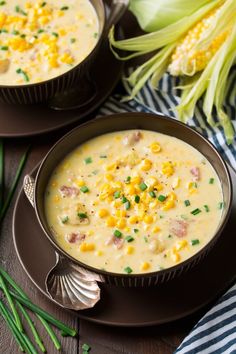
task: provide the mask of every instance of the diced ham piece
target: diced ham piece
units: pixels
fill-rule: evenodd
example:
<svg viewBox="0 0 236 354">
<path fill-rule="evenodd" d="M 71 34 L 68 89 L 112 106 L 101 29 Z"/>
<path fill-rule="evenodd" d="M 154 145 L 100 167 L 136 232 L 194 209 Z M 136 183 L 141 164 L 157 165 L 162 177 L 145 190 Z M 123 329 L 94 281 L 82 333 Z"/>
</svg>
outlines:
<svg viewBox="0 0 236 354">
<path fill-rule="evenodd" d="M 85 234 L 77 233 L 70 233 L 72 234 L 67 234 L 66 237 L 66 241 L 68 241 L 70 243 L 76 243 L 82 241 L 84 241 L 86 236 Z"/>
<path fill-rule="evenodd" d="M 130 134 L 126 136 L 123 140 L 123 144 L 127 146 L 132 146 L 139 142 L 142 136 L 142 135 L 140 131 L 136 131 L 136 132 Z"/>
<path fill-rule="evenodd" d="M 194 167 L 190 169 L 190 173 L 194 176 L 194 180 L 197 181 L 201 180 L 200 179 L 200 169 L 198 167 Z"/>
<path fill-rule="evenodd" d="M 171 220 L 170 231 L 172 233 L 176 236 L 180 238 L 186 236 L 187 234 L 188 223 L 186 221 L 182 220 Z"/>
<path fill-rule="evenodd" d="M 124 239 L 113 236 L 111 236 L 106 242 L 105 244 L 108 245 L 114 244 L 117 248 L 117 249 L 121 249 L 122 248 L 124 243 Z"/>
<path fill-rule="evenodd" d="M 62 196 L 65 197 L 74 197 L 78 196 L 79 192 L 79 189 L 75 187 L 70 187 L 63 185 L 59 190 Z"/>
</svg>

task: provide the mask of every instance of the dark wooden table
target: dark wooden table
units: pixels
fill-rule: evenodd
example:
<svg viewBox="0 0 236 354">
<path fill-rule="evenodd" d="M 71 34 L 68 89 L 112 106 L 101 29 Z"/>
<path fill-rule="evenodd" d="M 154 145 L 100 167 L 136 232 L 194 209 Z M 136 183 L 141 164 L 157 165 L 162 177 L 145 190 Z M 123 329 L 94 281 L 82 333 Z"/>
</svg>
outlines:
<svg viewBox="0 0 236 354">
<path fill-rule="evenodd" d="M 118 353 L 129 354 L 168 354 L 173 353 L 182 340 L 190 330 L 203 313 L 199 313 L 186 319 L 162 326 L 143 328 L 118 328 L 105 326 L 101 326 L 81 320 L 51 303 L 45 296 L 41 294 L 28 278 L 21 266 L 18 259 L 13 245 L 12 232 L 12 220 L 13 210 L 17 194 L 22 184 L 22 179 L 6 216 L 0 232 L 0 263 L 14 278 L 22 287 L 33 301 L 47 311 L 53 314 L 59 319 L 71 326 L 78 328 L 79 334 L 78 338 L 74 339 L 70 338 L 61 338 L 63 348 L 61 352 L 67 354 L 73 354 L 82 353 L 82 344 L 87 343 L 92 346 L 91 354 L 114 354 Z M 6 157 L 6 185 L 9 187 L 14 176 L 20 158 L 29 144 L 31 145 L 30 153 L 24 170 L 24 174 L 30 172 L 41 159 L 57 139 L 71 128 L 45 136 L 26 139 L 10 139 L 5 141 Z M 1 317 L 0 324 L 0 354 L 17 354 L 19 351 L 7 327 Z M 58 353 L 39 323 L 38 327 L 43 335 L 45 345 L 49 354 Z M 128 32 L 132 32 L 133 20 L 129 18 L 125 17 L 123 21 L 125 27 Z"/>
</svg>

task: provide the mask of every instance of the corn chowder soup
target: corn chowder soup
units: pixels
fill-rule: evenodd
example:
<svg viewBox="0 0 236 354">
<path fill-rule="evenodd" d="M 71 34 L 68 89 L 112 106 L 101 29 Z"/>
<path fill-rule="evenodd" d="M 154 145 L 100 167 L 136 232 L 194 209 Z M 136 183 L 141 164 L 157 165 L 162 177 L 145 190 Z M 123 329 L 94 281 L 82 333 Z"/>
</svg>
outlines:
<svg viewBox="0 0 236 354">
<path fill-rule="evenodd" d="M 66 0 L 28 1 L 22 0 L 14 1 L 10 0 L 0 1 L 0 85 L 19 85 L 44 81 L 60 75 L 79 63 L 90 53 L 97 43 L 98 37 L 99 25 L 97 15 L 89 0 Z"/>
<path fill-rule="evenodd" d="M 97 137 L 83 144 L 66 157 L 53 173 L 47 187 L 45 202 L 47 220 L 57 243 L 69 254 L 80 261 L 96 268 L 117 273 L 139 273 L 156 271 L 176 265 L 198 252 L 213 236 L 220 221 L 223 207 L 222 192 L 218 176 L 209 162 L 195 149 L 177 138 L 149 131 L 122 131 Z"/>
</svg>

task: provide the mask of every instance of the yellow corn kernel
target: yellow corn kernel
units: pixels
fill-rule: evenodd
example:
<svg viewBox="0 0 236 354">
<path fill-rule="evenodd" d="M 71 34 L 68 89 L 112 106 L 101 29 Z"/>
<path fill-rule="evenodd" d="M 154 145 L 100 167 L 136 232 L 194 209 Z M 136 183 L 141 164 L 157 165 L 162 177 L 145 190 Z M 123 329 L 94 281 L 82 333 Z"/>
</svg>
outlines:
<svg viewBox="0 0 236 354">
<path fill-rule="evenodd" d="M 167 162 L 163 162 L 162 165 L 162 173 L 168 177 L 171 177 L 169 176 L 173 175 L 174 171 L 174 164 L 172 162 L 168 161 Z"/>
<path fill-rule="evenodd" d="M 142 180 L 140 176 L 135 176 L 131 178 L 131 183 L 132 185 L 137 184 L 139 185 L 140 184 Z"/>
<path fill-rule="evenodd" d="M 172 259 L 175 263 L 179 262 L 181 260 L 181 256 L 180 255 L 177 251 L 175 247 L 171 250 L 171 254 L 170 255 Z"/>
<path fill-rule="evenodd" d="M 153 221 L 153 217 L 150 215 L 146 215 L 145 214 L 144 219 L 143 221 L 147 224 L 151 224 Z"/>
<path fill-rule="evenodd" d="M 177 198 L 176 194 L 174 192 L 170 192 L 168 195 L 168 200 L 176 200 Z"/>
<path fill-rule="evenodd" d="M 119 219 L 116 224 L 117 227 L 121 229 L 123 229 L 126 225 L 126 221 L 123 217 L 122 219 Z"/>
<path fill-rule="evenodd" d="M 74 62 L 74 58 L 69 54 L 67 53 L 62 54 L 59 58 L 59 60 L 63 63 L 68 64 L 72 64 Z"/>
<path fill-rule="evenodd" d="M 125 227 L 124 230 L 126 233 L 130 232 L 130 227 Z"/>
<path fill-rule="evenodd" d="M 38 19 L 38 20 L 41 25 L 44 25 L 50 22 L 50 20 L 49 16 L 43 16 Z"/>
<path fill-rule="evenodd" d="M 141 164 L 141 170 L 144 171 L 149 171 L 152 167 L 152 163 L 149 159 L 145 159 L 141 162 L 140 166 Z"/>
<path fill-rule="evenodd" d="M 132 216 L 129 218 L 129 222 L 130 224 L 134 224 L 138 223 L 139 219 L 138 216 Z"/>
<path fill-rule="evenodd" d="M 64 28 L 60 28 L 58 31 L 59 35 L 62 36 L 66 35 L 67 33 L 67 32 Z"/>
<path fill-rule="evenodd" d="M 54 55 L 50 55 L 48 59 L 48 62 L 51 68 L 55 68 L 59 67 L 58 59 L 58 55 L 56 54 L 52 54 Z"/>
<path fill-rule="evenodd" d="M 7 15 L 5 13 L 1 12 L 0 15 L 0 27 L 4 27 L 2 26 L 4 25 L 7 18 Z"/>
<path fill-rule="evenodd" d="M 134 186 L 133 185 L 129 185 L 128 187 L 127 185 L 127 193 L 130 195 L 135 195 L 136 194 L 136 190 Z"/>
<path fill-rule="evenodd" d="M 57 12 L 57 17 L 61 17 L 64 16 L 65 12 L 65 11 L 60 10 L 58 11 Z"/>
<path fill-rule="evenodd" d="M 179 187 L 180 183 L 180 178 L 178 177 L 176 178 L 175 178 L 172 184 L 172 186 L 174 189 Z"/>
<path fill-rule="evenodd" d="M 120 207 L 122 204 L 123 203 L 119 200 L 114 200 L 116 201 L 113 201 L 112 205 L 113 203 L 113 205 L 116 209 Z"/>
<path fill-rule="evenodd" d="M 154 185 L 154 189 L 157 189 L 159 191 L 163 190 L 163 185 L 160 183 L 158 183 Z"/>
<path fill-rule="evenodd" d="M 83 242 L 80 246 L 79 248 L 81 252 L 87 252 L 95 250 L 95 245 L 93 243 L 89 243 Z"/>
<path fill-rule="evenodd" d="M 148 177 L 146 180 L 145 178 L 145 182 L 149 187 L 149 189 L 151 189 L 156 185 L 159 183 L 156 177 L 155 176 L 152 176 Z"/>
<path fill-rule="evenodd" d="M 114 181 L 113 183 L 112 181 L 112 187 L 116 189 L 121 189 L 122 187 L 122 183 L 118 181 Z"/>
<path fill-rule="evenodd" d="M 108 171 L 114 171 L 116 169 L 117 165 L 116 163 L 112 163 L 112 164 L 106 166 L 105 169 Z"/>
<path fill-rule="evenodd" d="M 127 246 L 126 251 L 125 249 L 125 253 L 129 255 L 133 253 L 134 251 L 134 247 L 132 246 Z"/>
<path fill-rule="evenodd" d="M 187 186 L 189 191 L 189 194 L 192 194 L 197 193 L 197 188 L 195 182 L 189 182 Z"/>
<path fill-rule="evenodd" d="M 56 195 L 54 198 L 54 203 L 58 203 L 60 200 L 60 196 Z"/>
<path fill-rule="evenodd" d="M 157 208 L 157 207 L 159 204 L 160 203 L 156 200 L 152 201 L 151 201 L 149 205 L 149 208 L 153 209 Z"/>
<path fill-rule="evenodd" d="M 107 181 L 112 181 L 114 178 L 115 177 L 111 174 L 105 174 L 105 177 Z"/>
<path fill-rule="evenodd" d="M 161 210 L 166 211 L 175 207 L 175 201 L 173 200 L 168 200 L 165 204 L 161 209 Z"/>
<path fill-rule="evenodd" d="M 103 218 L 109 215 L 109 213 L 107 209 L 100 209 L 98 212 L 99 217 L 102 218 Z"/>
<path fill-rule="evenodd" d="M 188 245 L 188 244 L 187 240 L 183 239 L 185 240 L 178 241 L 176 244 L 176 246 L 175 246 L 177 251 L 181 250 L 187 247 Z"/>
<path fill-rule="evenodd" d="M 82 180 L 76 180 L 75 183 L 78 187 L 81 187 L 85 185 L 85 182 Z"/>
<path fill-rule="evenodd" d="M 126 215 L 126 211 L 124 210 L 118 209 L 120 210 L 117 210 L 115 214 L 116 214 L 117 217 L 125 217 Z"/>
<path fill-rule="evenodd" d="M 102 256 L 103 255 L 103 251 L 99 250 L 95 252 L 95 255 L 98 256 Z"/>
<path fill-rule="evenodd" d="M 153 234 L 154 233 L 157 233 L 161 231 L 160 227 L 156 226 L 152 229 Z"/>
<path fill-rule="evenodd" d="M 116 224 L 116 218 L 112 217 L 114 216 L 109 216 L 106 221 L 106 225 L 110 227 L 114 227 Z"/>
<path fill-rule="evenodd" d="M 155 142 L 150 145 L 150 149 L 152 153 L 159 153 L 161 150 L 160 144 L 157 142 Z"/>
<path fill-rule="evenodd" d="M 150 267 L 150 263 L 146 262 L 143 262 L 141 265 L 140 270 L 145 271 L 149 269 Z"/>
<path fill-rule="evenodd" d="M 89 237 L 90 236 L 94 235 L 94 231 L 93 230 L 89 230 L 88 233 Z"/>
</svg>

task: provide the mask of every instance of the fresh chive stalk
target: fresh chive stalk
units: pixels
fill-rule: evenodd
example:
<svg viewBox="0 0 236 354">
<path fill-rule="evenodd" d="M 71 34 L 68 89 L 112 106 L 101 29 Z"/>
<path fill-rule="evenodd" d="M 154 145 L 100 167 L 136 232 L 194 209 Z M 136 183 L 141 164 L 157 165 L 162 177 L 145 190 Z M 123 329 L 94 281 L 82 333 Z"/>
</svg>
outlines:
<svg viewBox="0 0 236 354">
<path fill-rule="evenodd" d="M 5 321 L 6 322 L 14 337 L 19 346 L 19 348 L 21 352 L 25 352 L 25 348 L 23 344 L 22 343 L 21 335 L 18 329 L 15 325 L 14 323 L 8 315 L 3 304 L 1 300 L 0 301 L 0 312 Z"/>
<path fill-rule="evenodd" d="M 6 199 L 0 212 L 0 223 L 1 223 L 11 202 L 19 180 L 21 176 L 22 172 L 26 162 L 29 150 L 29 147 L 23 155 L 18 166 L 15 177 L 12 184 L 10 189 L 7 195 Z"/>
<path fill-rule="evenodd" d="M 36 305 L 31 302 L 31 301 L 20 296 L 11 291 L 8 292 L 11 294 L 12 298 L 13 297 L 26 307 L 32 311 L 38 314 L 48 322 L 52 324 L 69 335 L 73 337 L 76 336 L 77 332 L 77 331 L 71 328 L 64 324 L 48 313 Z"/>
<path fill-rule="evenodd" d="M 12 287 L 17 293 L 20 296 L 26 300 L 30 301 L 30 300 L 26 294 L 15 282 L 5 270 L 0 266 L 0 273 L 4 278 Z M 40 321 L 44 327 L 54 344 L 57 350 L 60 350 L 57 348 L 60 348 L 60 343 L 57 338 L 53 330 L 43 317 L 38 314 L 36 314 L 37 317 Z M 67 334 L 68 336 L 68 332 L 66 332 Z"/>
<path fill-rule="evenodd" d="M 17 311 L 11 295 L 9 292 L 9 291 L 2 276 L 0 274 L 0 285 L 5 295 L 11 309 L 15 320 L 16 325 L 20 332 L 23 332 L 23 328 L 19 315 Z"/>
<path fill-rule="evenodd" d="M 43 353 L 46 353 L 46 348 L 45 348 L 41 338 L 37 331 L 35 326 L 29 315 L 22 305 L 21 305 L 19 301 L 16 301 L 17 305 L 21 312 L 23 316 L 27 322 L 31 330 L 36 342 Z"/>
</svg>

